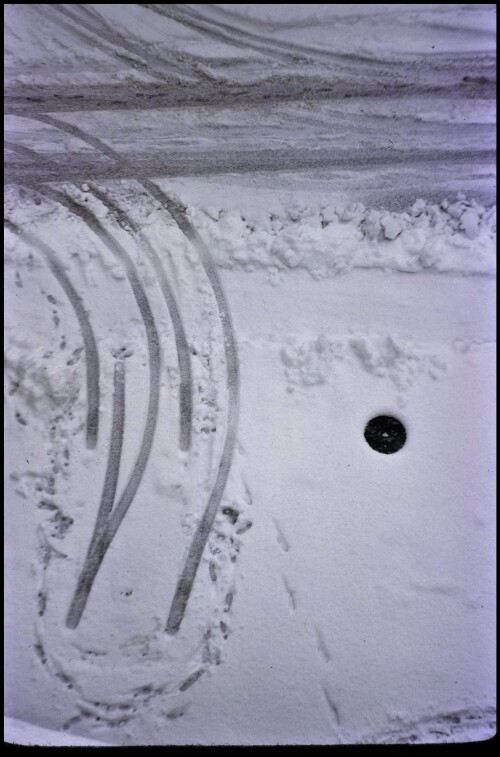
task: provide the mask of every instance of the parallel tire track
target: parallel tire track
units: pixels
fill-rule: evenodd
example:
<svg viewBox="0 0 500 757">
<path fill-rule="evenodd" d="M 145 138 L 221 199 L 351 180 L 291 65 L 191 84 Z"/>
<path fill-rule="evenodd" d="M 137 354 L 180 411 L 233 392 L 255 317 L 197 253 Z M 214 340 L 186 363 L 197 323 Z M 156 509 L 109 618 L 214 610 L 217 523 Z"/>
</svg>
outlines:
<svg viewBox="0 0 500 757">
<path fill-rule="evenodd" d="M 142 186 L 166 208 L 188 240 L 197 251 L 214 294 L 222 326 L 226 366 L 226 377 L 228 396 L 226 434 L 216 479 L 208 502 L 196 530 L 177 584 L 167 620 L 166 631 L 171 634 L 176 634 L 181 625 L 196 575 L 228 478 L 236 441 L 239 411 L 239 367 L 236 340 L 228 306 L 222 286 L 208 248 L 187 218 L 186 209 L 183 205 L 163 192 L 156 184 L 147 179 L 140 182 Z M 48 116 L 38 116 L 34 118 L 62 129 L 90 144 L 120 164 L 127 163 L 101 140 L 90 136 L 78 128 Z M 93 562 L 95 575 L 111 540 L 107 541 L 113 525 L 115 532 L 128 507 L 120 507 L 121 501 L 110 516 L 108 530 L 100 542 Z M 100 225 L 87 209 L 70 200 L 70 204 L 78 206 L 77 213 L 103 238 L 104 233 L 108 238 L 106 244 L 111 248 L 116 242 Z M 87 587 L 87 596 L 91 587 Z"/>
<path fill-rule="evenodd" d="M 184 450 L 189 449 L 191 442 L 192 412 L 192 385 L 190 355 L 186 337 L 180 314 L 175 297 L 166 277 L 158 256 L 142 234 L 141 236 L 144 246 L 155 268 L 163 295 L 168 308 L 174 329 L 181 382 L 180 391 L 180 422 L 181 426 L 180 439 L 180 447 Z M 93 137 L 80 129 L 61 120 L 44 114 L 33 117 L 37 120 L 64 131 L 87 143 L 117 163 L 127 163 L 117 153 L 98 138 Z M 94 192 L 99 199 L 111 208 L 112 205 L 107 197 L 93 188 Z M 124 218 L 131 227 L 139 231 L 138 227 L 124 212 L 120 211 L 120 218 Z M 119 209 L 115 207 L 116 214 Z M 142 184 L 146 189 L 146 183 Z"/>
<path fill-rule="evenodd" d="M 139 153 L 115 165 L 107 165 L 86 155 L 71 154 L 64 165 L 56 165 L 54 159 L 54 167 L 39 163 L 20 165 L 20 161 L 6 166 L 7 183 L 29 183 L 34 186 L 47 182 L 66 181 L 74 183 L 103 180 L 135 179 L 143 183 L 151 177 L 163 175 L 170 177 L 212 176 L 230 173 L 246 174 L 303 171 L 335 169 L 344 177 L 346 172 L 359 172 L 359 182 L 364 182 L 363 172 L 367 170 L 383 172 L 406 169 L 412 174 L 422 170 L 420 182 L 429 180 L 430 170 L 436 168 L 438 174 L 447 177 L 449 173 L 464 175 L 482 171 L 492 176 L 496 152 L 486 144 L 484 149 L 466 149 L 462 152 L 434 149 L 419 150 L 383 148 L 360 148 L 350 152 L 331 147 L 298 149 L 291 161 L 289 150 L 280 148 L 240 151 L 236 149 L 220 150 L 215 154 L 203 152 L 197 153 L 178 151 L 169 156 L 159 152 L 153 159 L 150 154 Z"/>
<path fill-rule="evenodd" d="M 180 420 L 179 446 L 181 450 L 189 450 L 191 446 L 192 417 L 193 413 L 192 402 L 192 379 L 189 347 L 178 305 L 173 291 L 168 281 L 160 259 L 155 250 L 141 231 L 138 224 L 103 192 L 91 185 L 92 192 L 108 209 L 115 218 L 123 225 L 130 225 L 141 245 L 147 254 L 154 268 L 170 317 L 173 326 L 180 380 L 179 416 Z"/>
<path fill-rule="evenodd" d="M 306 101 L 331 103 L 340 106 L 346 97 L 359 97 L 368 98 L 381 96 L 391 101 L 399 101 L 408 96 L 424 96 L 444 100 L 477 99 L 494 99 L 495 92 L 494 70 L 484 67 L 485 73 L 480 81 L 420 82 L 409 83 L 404 81 L 392 87 L 382 85 L 375 80 L 361 80 L 343 79 L 332 82 L 321 78 L 305 77 L 301 72 L 293 80 L 280 78 L 270 79 L 253 83 L 246 88 L 229 88 L 220 84 L 201 82 L 188 88 L 174 88 L 156 82 L 143 84 L 140 90 L 125 91 L 117 85 L 80 85 L 78 91 L 68 86 L 60 85 L 24 87 L 22 91 L 7 87 L 4 94 L 4 114 L 31 118 L 38 113 L 57 113 L 119 110 L 123 111 L 205 107 L 212 109 L 224 107 L 258 106 L 263 103 L 276 105 Z M 471 59 L 463 61 L 464 70 L 475 62 Z"/>
<path fill-rule="evenodd" d="M 199 12 L 200 4 L 196 5 L 196 10 L 192 7 L 167 4 L 139 4 L 160 15 L 164 16 L 197 31 L 205 34 L 225 43 L 239 47 L 250 48 L 273 57 L 279 56 L 295 61 L 300 60 L 313 62 L 324 59 L 333 62 L 338 70 L 347 64 L 356 64 L 359 69 L 368 71 L 377 64 L 393 68 L 404 66 L 402 61 L 393 62 L 353 53 L 335 53 L 321 48 L 278 39 L 248 31 L 233 25 L 226 24 L 204 15 Z"/>
<path fill-rule="evenodd" d="M 99 381 L 99 360 L 96 342 L 89 318 L 81 297 L 76 291 L 53 250 L 44 242 L 32 233 L 23 231 L 7 218 L 4 223 L 11 231 L 43 254 L 50 270 L 64 291 L 74 311 L 80 326 L 84 345 L 86 372 L 87 404 L 86 433 L 86 446 L 90 449 L 95 448 L 98 436 L 100 392 Z"/>
<path fill-rule="evenodd" d="M 263 44 L 261 40 L 252 43 L 249 39 L 239 39 L 237 31 L 225 25 L 214 22 L 198 15 L 192 15 L 172 5 L 166 7 L 153 4 L 138 4 L 152 12 L 181 24 L 194 31 L 205 35 L 220 43 L 244 49 L 252 49 L 284 61 L 296 59 L 297 55 L 287 50 L 281 51 L 277 45 L 274 49 L 267 45 Z M 245 33 L 239 35 L 244 37 Z"/>
<path fill-rule="evenodd" d="M 74 26 L 58 16 L 57 15 L 53 23 L 55 24 L 87 45 L 91 45 L 96 47 L 96 34 L 91 35 Z M 34 4 L 30 7 L 46 21 L 48 20 L 52 22 L 51 15 L 51 13 L 65 13 L 64 9 L 47 5 L 41 6 Z M 109 43 L 111 49 L 107 50 L 101 45 L 101 50 L 112 57 L 118 60 L 122 63 L 133 69 L 135 64 L 130 60 L 127 60 L 125 56 L 119 53 L 111 47 L 112 43 Z M 74 24 L 77 22 L 72 19 Z"/>
<path fill-rule="evenodd" d="M 134 265 L 127 252 L 118 242 L 101 224 L 91 211 L 65 194 L 44 186 L 44 194 L 65 206 L 74 214 L 82 219 L 87 225 L 123 265 L 144 323 L 149 355 L 149 399 L 145 425 L 139 453 L 125 489 L 116 505 L 106 519 L 103 533 L 86 560 L 78 583 L 77 592 L 72 603 L 77 609 L 67 616 L 72 628 L 77 626 L 84 610 L 96 576 L 105 555 L 139 488 L 150 454 L 158 417 L 160 386 L 160 342 L 154 318 L 144 289 L 139 279 Z"/>
<path fill-rule="evenodd" d="M 152 75 L 161 80 L 169 79 L 173 74 L 180 75 L 185 75 L 180 66 L 175 63 L 161 61 L 157 55 L 146 50 L 140 44 L 131 42 L 121 34 L 109 26 L 103 17 L 92 20 L 92 14 L 89 21 L 82 16 L 82 10 L 88 20 L 89 10 L 83 6 L 78 6 L 76 11 L 70 10 L 58 4 L 49 4 L 50 9 L 65 16 L 80 27 L 82 27 L 95 36 L 99 40 L 103 40 L 106 44 L 121 48 L 128 53 L 133 55 L 135 59 L 139 58 L 144 61 L 143 66 Z M 94 24 L 97 19 L 98 25 Z"/>
<path fill-rule="evenodd" d="M 172 635 L 179 630 L 208 537 L 221 501 L 230 471 L 236 440 L 239 411 L 239 365 L 236 340 L 228 305 L 219 277 L 207 246 L 188 220 L 185 207 L 162 191 L 157 185 L 148 180 L 142 184 L 169 212 L 181 230 L 197 251 L 215 297 L 221 321 L 226 362 L 226 378 L 228 397 L 226 436 L 215 482 L 207 505 L 196 530 L 175 590 L 165 630 Z"/>
</svg>

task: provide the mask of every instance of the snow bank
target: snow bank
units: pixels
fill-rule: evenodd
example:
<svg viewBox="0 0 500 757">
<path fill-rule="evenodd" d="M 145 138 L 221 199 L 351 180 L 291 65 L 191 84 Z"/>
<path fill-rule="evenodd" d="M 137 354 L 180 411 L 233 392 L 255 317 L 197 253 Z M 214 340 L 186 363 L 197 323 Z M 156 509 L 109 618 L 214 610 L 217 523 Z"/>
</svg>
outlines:
<svg viewBox="0 0 500 757">
<path fill-rule="evenodd" d="M 303 268 L 316 278 L 335 276 L 356 268 L 378 268 L 412 273 L 425 270 L 471 274 L 494 274 L 496 261 L 495 248 L 496 217 L 494 208 L 486 208 L 462 196 L 454 202 L 444 201 L 438 206 L 418 199 L 406 213 L 366 208 L 361 204 L 284 208 L 282 213 L 267 213 L 263 210 L 242 212 L 213 208 L 203 208 L 191 214 L 196 227 L 211 241 L 218 262 L 222 267 L 251 271 L 260 268 L 281 271 Z"/>
</svg>

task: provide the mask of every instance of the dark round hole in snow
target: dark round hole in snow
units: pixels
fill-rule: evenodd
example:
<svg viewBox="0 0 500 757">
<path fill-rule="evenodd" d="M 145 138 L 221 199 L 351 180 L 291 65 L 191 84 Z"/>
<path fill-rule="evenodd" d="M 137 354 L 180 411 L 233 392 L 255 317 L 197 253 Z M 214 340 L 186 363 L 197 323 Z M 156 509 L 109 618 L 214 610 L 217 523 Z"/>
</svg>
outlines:
<svg viewBox="0 0 500 757">
<path fill-rule="evenodd" d="M 367 442 L 372 449 L 384 454 L 391 454 L 400 450 L 404 445 L 406 441 L 406 430 L 402 423 L 395 417 L 385 415 L 381 415 L 371 419 L 366 426 L 364 436 Z"/>
</svg>

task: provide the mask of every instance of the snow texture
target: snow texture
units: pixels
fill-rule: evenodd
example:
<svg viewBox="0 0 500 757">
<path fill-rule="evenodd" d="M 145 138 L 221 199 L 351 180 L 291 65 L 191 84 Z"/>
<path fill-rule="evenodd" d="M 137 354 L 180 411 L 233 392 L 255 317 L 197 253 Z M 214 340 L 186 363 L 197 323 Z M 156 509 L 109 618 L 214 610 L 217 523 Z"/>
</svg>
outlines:
<svg viewBox="0 0 500 757">
<path fill-rule="evenodd" d="M 495 39 L 493 5 L 34 5 L 7 5 L 5 23 L 5 300 L 7 740 L 27 744 L 367 744 L 472 742 L 495 734 L 494 403 L 496 234 L 494 153 Z M 365 424 L 376 415 L 395 415 L 405 426 L 407 442 L 396 454 L 380 455 L 364 439 Z"/>
</svg>

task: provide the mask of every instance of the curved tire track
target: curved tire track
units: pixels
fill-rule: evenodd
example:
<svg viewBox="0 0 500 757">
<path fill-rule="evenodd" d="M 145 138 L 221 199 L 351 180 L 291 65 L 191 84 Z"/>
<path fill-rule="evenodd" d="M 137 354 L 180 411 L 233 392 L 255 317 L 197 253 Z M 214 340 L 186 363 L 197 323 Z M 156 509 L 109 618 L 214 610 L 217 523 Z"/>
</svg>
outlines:
<svg viewBox="0 0 500 757">
<path fill-rule="evenodd" d="M 139 225 L 132 220 L 130 216 L 115 203 L 103 192 L 91 185 L 92 192 L 109 210 L 122 225 L 129 225 L 133 230 L 153 265 L 173 326 L 180 380 L 179 414 L 180 418 L 179 446 L 181 450 L 186 451 L 190 449 L 193 411 L 192 404 L 192 382 L 190 352 L 184 327 L 177 302 L 174 294 L 165 274 L 160 258 L 140 229 Z"/>
<path fill-rule="evenodd" d="M 116 152 L 101 140 L 88 134 L 79 128 L 67 123 L 64 121 L 45 114 L 37 114 L 28 117 L 33 120 L 45 123 L 63 131 L 73 136 L 90 145 L 114 161 L 120 162 L 124 162 Z"/>
<path fill-rule="evenodd" d="M 149 355 L 150 374 L 149 389 L 149 399 L 144 432 L 138 456 L 122 496 L 106 519 L 102 535 L 98 540 L 93 550 L 88 554 L 78 583 L 77 592 L 72 604 L 77 608 L 67 619 L 73 629 L 77 626 L 85 608 L 94 581 L 103 559 L 139 488 L 150 454 L 158 417 L 160 386 L 160 342 L 153 315 L 144 289 L 137 275 L 134 264 L 125 250 L 117 241 L 101 224 L 91 211 L 67 195 L 45 186 L 44 194 L 67 207 L 71 212 L 81 218 L 123 265 L 144 323 Z"/>
<path fill-rule="evenodd" d="M 159 258 L 147 240 L 141 235 L 145 247 L 155 268 L 173 325 L 176 343 L 179 369 L 181 379 L 180 394 L 180 416 L 181 420 L 180 445 L 181 449 L 185 450 L 189 449 L 191 442 L 192 412 L 192 388 L 191 367 L 189 350 L 180 314 L 175 297 L 166 277 Z M 116 152 L 99 139 L 91 136 L 82 130 L 59 119 L 43 114 L 37 115 L 33 118 L 64 131 L 90 145 L 117 163 L 127 163 Z M 133 228 L 138 231 L 137 227 L 128 215 L 115 206 L 115 212 Z M 94 192 L 99 199 L 112 209 L 112 204 L 108 198 L 93 187 Z M 148 182 L 142 182 L 143 188 L 148 188 Z"/>
<path fill-rule="evenodd" d="M 336 53 L 323 49 L 290 41 L 276 39 L 260 33 L 251 32 L 235 25 L 224 23 L 201 13 L 199 9 L 204 5 L 197 4 L 194 8 L 187 5 L 175 5 L 139 4 L 153 12 L 171 19 L 189 28 L 207 35 L 223 43 L 240 47 L 252 49 L 272 57 L 280 57 L 286 60 L 315 62 L 322 59 L 330 61 L 339 69 L 347 64 L 356 64 L 359 68 L 367 71 L 376 64 L 382 64 L 388 67 L 394 68 L 401 65 L 400 61 L 396 64 L 381 58 L 371 57 L 353 53 Z"/>
<path fill-rule="evenodd" d="M 50 167 L 54 167 L 55 163 L 45 156 L 25 146 L 4 139 L 4 147 L 16 154 L 28 158 L 32 161 L 38 162 Z"/>
<path fill-rule="evenodd" d="M 179 630 L 207 540 L 220 504 L 230 471 L 236 440 L 239 411 L 239 365 L 236 340 L 228 305 L 219 277 L 207 246 L 187 218 L 186 209 L 176 200 L 170 197 L 151 181 L 147 180 L 142 185 L 167 208 L 181 230 L 197 251 L 206 274 L 212 288 L 218 309 L 222 327 L 226 365 L 226 378 L 228 397 L 226 436 L 215 482 L 207 505 L 196 530 L 183 568 L 179 578 L 167 621 L 166 631 L 173 635 Z"/>
<path fill-rule="evenodd" d="M 239 366 L 236 341 L 228 306 L 220 280 L 208 249 L 198 233 L 188 220 L 185 206 L 165 193 L 148 178 L 140 182 L 145 189 L 166 208 L 182 232 L 197 251 L 206 274 L 213 291 L 222 325 L 226 366 L 226 377 L 228 396 L 226 435 L 216 478 L 209 500 L 196 530 L 175 590 L 165 630 L 171 634 L 176 634 L 181 625 L 204 549 L 226 486 L 235 447 L 239 412 Z M 115 152 L 99 139 L 88 135 L 77 127 L 72 126 L 49 116 L 41 116 L 37 114 L 34 118 L 60 128 L 90 144 L 118 163 L 127 164 Z M 90 225 L 101 237 L 104 232 L 114 241 L 86 209 L 71 201 L 75 205 L 80 209 L 76 211 L 85 221 L 90 214 L 91 220 Z M 104 536 L 100 544 L 105 551 L 96 555 L 96 573 L 109 544 Z M 120 518 L 120 502 L 110 516 L 110 525 Z"/>
<path fill-rule="evenodd" d="M 95 448 L 98 436 L 100 392 L 99 381 L 99 360 L 96 342 L 89 318 L 81 297 L 76 291 L 53 250 L 44 242 L 32 233 L 23 231 L 9 220 L 5 219 L 5 224 L 12 232 L 43 253 L 50 270 L 64 291 L 74 311 L 80 326 L 84 345 L 86 370 L 87 406 L 86 431 L 86 446 L 90 449 Z"/>
<path fill-rule="evenodd" d="M 272 49 L 260 40 L 252 41 L 244 38 L 245 33 L 240 34 L 244 39 L 238 39 L 238 32 L 224 24 L 220 24 L 202 16 L 191 14 L 184 9 L 171 5 L 166 7 L 153 4 L 138 4 L 150 11 L 174 21 L 197 33 L 201 33 L 220 43 L 244 49 L 252 49 L 278 59 L 286 61 L 292 60 L 298 56 L 286 50 L 282 51 L 276 48 Z"/>
<path fill-rule="evenodd" d="M 77 28 L 58 16 L 53 19 L 51 17 L 52 13 L 65 13 L 65 9 L 55 6 L 47 5 L 41 6 L 33 4 L 31 7 L 35 12 L 39 14 L 44 21 L 48 21 L 59 27 L 75 37 L 86 45 L 91 45 L 96 47 L 96 34 L 87 33 Z M 123 54 L 121 54 L 112 48 L 113 43 L 107 43 L 111 46 L 109 50 L 104 49 L 101 43 L 101 50 L 117 60 L 121 63 L 127 65 L 130 69 L 134 69 L 134 63 Z M 70 16 L 73 23 L 79 23 Z"/>
<path fill-rule="evenodd" d="M 97 546 L 105 531 L 107 518 L 112 510 L 115 498 L 121 458 L 123 439 L 125 415 L 125 379 L 124 358 L 118 358 L 115 363 L 114 374 L 114 384 L 112 426 L 106 473 L 101 500 L 94 530 L 85 561 L 85 567 L 79 577 L 77 585 L 66 619 L 66 625 L 73 629 L 77 627 L 84 610 L 92 582 L 87 592 L 91 573 L 87 567 L 92 564 Z"/>
<path fill-rule="evenodd" d="M 185 72 L 177 63 L 162 61 L 157 54 L 151 53 L 138 43 L 133 43 L 110 26 L 101 15 L 93 20 L 92 13 L 84 6 L 76 6 L 77 10 L 73 11 L 56 4 L 48 4 L 52 11 L 61 14 L 89 32 L 97 38 L 97 40 L 121 49 L 130 55 L 134 56 L 137 65 L 137 58 L 143 59 L 142 67 L 147 69 L 148 73 L 163 81 L 168 80 L 173 75 L 185 76 Z M 124 58 L 130 66 L 130 58 L 123 54 L 115 53 L 115 57 Z M 83 16 L 87 16 L 87 21 Z"/>
<path fill-rule="evenodd" d="M 115 360 L 112 424 L 108 461 L 101 503 L 96 524 L 96 536 L 102 532 L 105 521 L 112 509 L 115 499 L 120 466 L 123 441 L 125 418 L 125 372 L 124 357 L 120 356 Z"/>
</svg>

